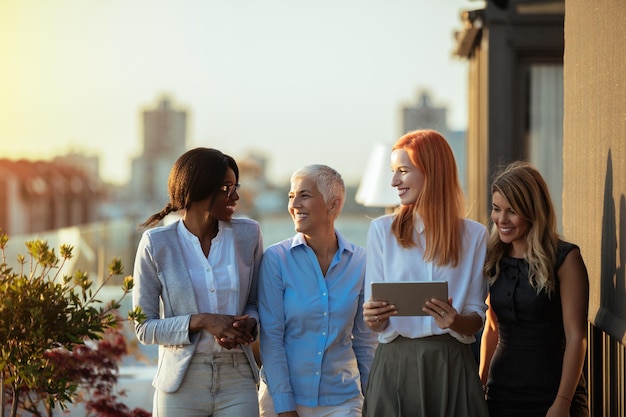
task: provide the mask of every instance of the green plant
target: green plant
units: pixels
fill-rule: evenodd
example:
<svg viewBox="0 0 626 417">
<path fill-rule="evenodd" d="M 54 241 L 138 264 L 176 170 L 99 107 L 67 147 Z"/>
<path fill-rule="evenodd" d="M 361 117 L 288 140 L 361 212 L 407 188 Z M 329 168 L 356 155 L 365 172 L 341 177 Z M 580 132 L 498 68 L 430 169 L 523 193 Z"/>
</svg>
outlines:
<svg viewBox="0 0 626 417">
<path fill-rule="evenodd" d="M 19 265 L 15 270 L 6 263 L 5 250 L 9 237 L 5 234 L 0 234 L 0 249 L 2 256 L 0 267 L 0 342 L 1 416 L 3 417 L 6 403 L 11 402 L 11 417 L 15 417 L 19 408 L 35 413 L 43 407 L 50 416 L 56 404 L 62 409 L 73 400 L 81 382 L 80 378 L 64 370 L 63 364 L 51 359 L 53 351 L 61 349 L 71 352 L 76 346 L 82 345 L 88 340 L 100 340 L 106 330 L 117 326 L 120 319 L 116 314 L 122 299 L 132 290 L 133 280 L 131 276 L 125 277 L 120 299 L 111 301 L 105 305 L 96 298 L 99 291 L 112 277 L 123 273 L 123 265 L 119 259 L 114 259 L 109 266 L 109 274 L 98 288 L 92 289 L 93 283 L 86 273 L 78 271 L 71 275 L 61 274 L 65 262 L 72 258 L 73 246 L 60 245 L 59 256 L 42 239 L 26 242 L 28 257 L 19 254 L 17 261 Z M 139 308 L 128 312 L 128 320 L 141 321 L 146 317 Z"/>
</svg>

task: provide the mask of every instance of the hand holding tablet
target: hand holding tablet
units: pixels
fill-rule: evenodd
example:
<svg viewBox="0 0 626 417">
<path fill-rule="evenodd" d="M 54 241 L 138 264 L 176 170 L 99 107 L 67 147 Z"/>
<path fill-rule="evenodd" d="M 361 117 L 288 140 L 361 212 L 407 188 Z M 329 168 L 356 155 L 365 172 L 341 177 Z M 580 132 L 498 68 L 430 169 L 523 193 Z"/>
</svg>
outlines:
<svg viewBox="0 0 626 417">
<path fill-rule="evenodd" d="M 422 316 L 429 315 L 422 310 L 426 302 L 433 298 L 448 301 L 448 281 L 398 281 L 396 282 L 372 282 L 372 300 L 381 301 L 386 301 L 389 305 L 394 304 L 398 312 L 395 316 Z"/>
</svg>

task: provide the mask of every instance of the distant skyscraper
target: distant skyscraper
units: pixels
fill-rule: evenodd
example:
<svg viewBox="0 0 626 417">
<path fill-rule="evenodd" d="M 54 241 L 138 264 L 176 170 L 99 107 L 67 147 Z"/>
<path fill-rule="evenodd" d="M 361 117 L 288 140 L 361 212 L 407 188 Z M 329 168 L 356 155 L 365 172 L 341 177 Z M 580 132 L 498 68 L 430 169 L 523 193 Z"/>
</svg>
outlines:
<svg viewBox="0 0 626 417">
<path fill-rule="evenodd" d="M 466 152 L 465 131 L 452 130 L 448 127 L 447 120 L 447 108 L 433 106 L 429 93 L 423 90 L 419 96 L 418 103 L 413 105 L 406 104 L 402 108 L 402 130 L 401 135 L 417 129 L 432 129 L 438 131 L 446 138 L 452 149 L 456 159 L 460 180 L 464 190 L 466 187 Z"/>
<path fill-rule="evenodd" d="M 144 156 L 159 156 L 175 154 L 179 155 L 185 152 L 186 148 L 186 120 L 187 116 L 185 111 L 179 111 L 172 109 L 169 98 L 163 97 L 160 102 L 158 107 L 153 110 L 147 110 L 143 112 L 144 137 L 143 138 Z"/>
<path fill-rule="evenodd" d="M 402 108 L 403 116 L 403 134 L 416 129 L 432 129 L 440 132 L 445 135 L 448 131 L 447 122 L 446 123 L 447 109 L 444 107 L 433 107 L 430 96 L 427 92 L 422 92 L 419 98 L 419 103 L 415 105 L 407 105 Z"/>
<path fill-rule="evenodd" d="M 169 98 L 163 97 L 155 109 L 143 111 L 143 153 L 138 157 L 133 159 L 130 186 L 130 197 L 136 212 L 139 216 L 144 216 L 162 208 L 168 200 L 167 187 L 168 178 L 171 168 L 178 157 L 186 151 L 186 126 L 187 116 L 186 111 L 172 109 Z"/>
</svg>

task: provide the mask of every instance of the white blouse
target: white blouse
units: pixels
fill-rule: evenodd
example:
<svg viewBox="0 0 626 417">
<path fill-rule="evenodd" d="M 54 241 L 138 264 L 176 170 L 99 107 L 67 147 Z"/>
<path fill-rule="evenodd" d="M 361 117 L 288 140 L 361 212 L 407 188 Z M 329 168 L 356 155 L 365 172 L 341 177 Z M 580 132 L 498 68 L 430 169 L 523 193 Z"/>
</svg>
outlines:
<svg viewBox="0 0 626 417">
<path fill-rule="evenodd" d="M 235 256 L 234 239 L 231 225 L 227 222 L 220 221 L 217 236 L 211 241 L 211 248 L 208 257 L 204 255 L 199 239 L 186 228 L 182 220 L 179 220 L 178 230 L 179 234 L 179 242 L 183 248 L 184 260 L 192 280 L 196 302 L 201 313 L 236 315 L 239 297 L 239 278 Z M 196 349 L 196 352 L 222 351 L 222 347 L 215 343 L 214 338 L 208 331 L 203 330 L 200 342 Z"/>
<path fill-rule="evenodd" d="M 379 217 L 371 222 L 367 238 L 367 257 L 365 299 L 371 299 L 371 283 L 378 281 L 448 281 L 448 296 L 452 298 L 452 304 L 459 314 L 478 313 L 484 323 L 487 306 L 485 302 L 488 291 L 488 284 L 482 272 L 486 253 L 487 230 L 484 225 L 468 219 L 463 219 L 463 234 L 462 255 L 457 267 L 439 266 L 423 260 L 425 243 L 424 227 L 420 218 L 416 219 L 414 238 L 418 245 L 410 248 L 402 248 L 391 231 L 394 214 Z M 399 336 L 410 338 L 417 338 L 448 333 L 463 343 L 469 344 L 475 341 L 475 337 L 464 335 L 448 329 L 440 329 L 431 316 L 413 316 L 409 317 L 391 317 L 389 325 L 377 335 L 380 343 L 389 343 Z"/>
</svg>

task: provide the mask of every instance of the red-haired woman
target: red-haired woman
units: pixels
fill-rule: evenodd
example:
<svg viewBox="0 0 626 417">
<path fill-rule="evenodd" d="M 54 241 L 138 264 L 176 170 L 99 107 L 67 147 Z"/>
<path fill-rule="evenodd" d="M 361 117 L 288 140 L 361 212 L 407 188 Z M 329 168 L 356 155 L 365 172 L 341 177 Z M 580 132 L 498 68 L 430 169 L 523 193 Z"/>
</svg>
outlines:
<svg viewBox="0 0 626 417">
<path fill-rule="evenodd" d="M 372 366 L 362 414 L 367 417 L 414 416 L 466 416 L 479 417 L 488 415 L 477 367 L 470 345 L 483 326 L 486 308 L 487 283 L 483 275 L 487 236 L 486 226 L 464 218 L 464 196 L 459 182 L 456 164 L 450 146 L 442 135 L 432 130 L 418 130 L 406 134 L 393 145 L 391 156 L 392 184 L 398 191 L 400 206 L 394 214 L 383 216 L 372 221 L 367 240 L 366 290 L 364 308 L 364 319 L 371 329 L 378 333 L 379 343 Z M 424 316 L 399 316 L 395 307 L 384 300 L 371 300 L 371 283 L 378 281 L 448 281 L 448 300 L 432 299 L 423 306 Z"/>
</svg>

